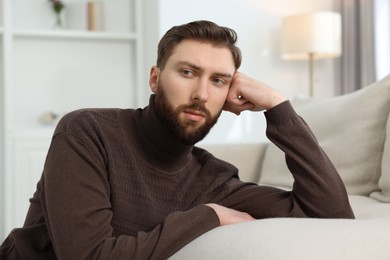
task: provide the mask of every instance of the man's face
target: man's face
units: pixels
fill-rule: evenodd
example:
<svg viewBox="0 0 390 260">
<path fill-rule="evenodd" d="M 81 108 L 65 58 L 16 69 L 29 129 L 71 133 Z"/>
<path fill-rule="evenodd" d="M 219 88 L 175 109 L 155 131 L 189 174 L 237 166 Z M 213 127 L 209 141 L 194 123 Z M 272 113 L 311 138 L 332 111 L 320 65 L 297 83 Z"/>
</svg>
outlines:
<svg viewBox="0 0 390 260">
<path fill-rule="evenodd" d="M 193 144 L 204 138 L 211 128 L 216 122 L 221 112 L 226 99 L 235 69 L 232 55 L 228 49 L 214 46 L 210 44 L 191 40 L 184 40 L 174 49 L 165 66 L 162 72 L 158 67 L 153 67 L 151 71 L 150 82 L 151 89 L 156 95 L 156 110 L 158 115 L 167 125 L 183 144 Z"/>
</svg>

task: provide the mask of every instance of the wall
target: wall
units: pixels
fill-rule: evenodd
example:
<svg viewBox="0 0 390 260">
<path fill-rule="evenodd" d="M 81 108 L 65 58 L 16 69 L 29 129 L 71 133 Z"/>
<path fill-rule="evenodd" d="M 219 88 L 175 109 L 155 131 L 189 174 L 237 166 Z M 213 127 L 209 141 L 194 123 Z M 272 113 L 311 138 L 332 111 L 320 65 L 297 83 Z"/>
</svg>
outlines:
<svg viewBox="0 0 390 260">
<path fill-rule="evenodd" d="M 211 20 L 219 24 L 233 28 L 237 31 L 239 38 L 238 45 L 241 49 L 243 54 L 243 62 L 240 70 L 245 73 L 281 91 L 289 98 L 299 94 L 307 94 L 308 84 L 308 63 L 304 61 L 285 61 L 280 59 L 279 36 L 282 17 L 292 15 L 317 11 L 332 10 L 333 0 L 275 0 L 271 1 L 263 0 L 201 0 L 193 1 L 171 0 L 159 0 L 159 31 L 161 36 L 170 28 L 175 25 L 184 23 L 194 20 L 204 19 Z M 252 142 L 264 140 L 264 128 L 265 124 L 262 115 L 258 113 L 245 112 L 239 117 L 229 113 L 223 113 L 219 122 L 204 141 L 209 143 L 228 142 Z M 334 96 L 333 83 L 333 60 L 320 60 L 315 62 L 315 96 Z"/>
</svg>

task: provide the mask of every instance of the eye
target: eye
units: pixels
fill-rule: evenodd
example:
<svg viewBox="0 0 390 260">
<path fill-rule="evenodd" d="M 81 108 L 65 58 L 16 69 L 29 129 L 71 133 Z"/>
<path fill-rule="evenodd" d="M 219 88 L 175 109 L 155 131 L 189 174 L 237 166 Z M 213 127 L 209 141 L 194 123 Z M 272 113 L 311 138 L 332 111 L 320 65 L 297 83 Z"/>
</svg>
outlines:
<svg viewBox="0 0 390 260">
<path fill-rule="evenodd" d="M 226 84 L 225 80 L 224 80 L 220 78 L 216 78 L 212 80 L 213 84 L 217 86 L 221 86 L 226 85 Z"/>
<path fill-rule="evenodd" d="M 181 69 L 181 74 L 186 77 L 191 77 L 195 76 L 192 70 L 187 69 L 183 69 L 182 71 Z"/>
</svg>

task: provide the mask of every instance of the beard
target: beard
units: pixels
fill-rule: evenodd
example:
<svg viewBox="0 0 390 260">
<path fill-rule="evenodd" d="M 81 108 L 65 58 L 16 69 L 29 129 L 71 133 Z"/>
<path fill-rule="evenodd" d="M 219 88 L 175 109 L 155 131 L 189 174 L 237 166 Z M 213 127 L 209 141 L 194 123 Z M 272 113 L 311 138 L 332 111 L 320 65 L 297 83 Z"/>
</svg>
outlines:
<svg viewBox="0 0 390 260">
<path fill-rule="evenodd" d="M 170 102 L 168 100 L 165 92 L 161 84 L 159 84 L 157 89 L 155 101 L 156 114 L 161 121 L 178 140 L 181 144 L 188 145 L 193 145 L 201 140 L 209 133 L 210 129 L 214 126 L 223 110 L 220 110 L 216 116 L 212 117 L 210 111 L 205 108 L 203 102 L 193 102 L 189 104 L 181 105 L 174 109 Z M 195 122 L 190 120 L 180 120 L 180 114 L 187 109 L 196 110 L 204 113 L 205 117 L 205 122 L 199 126 L 199 122 Z"/>
</svg>

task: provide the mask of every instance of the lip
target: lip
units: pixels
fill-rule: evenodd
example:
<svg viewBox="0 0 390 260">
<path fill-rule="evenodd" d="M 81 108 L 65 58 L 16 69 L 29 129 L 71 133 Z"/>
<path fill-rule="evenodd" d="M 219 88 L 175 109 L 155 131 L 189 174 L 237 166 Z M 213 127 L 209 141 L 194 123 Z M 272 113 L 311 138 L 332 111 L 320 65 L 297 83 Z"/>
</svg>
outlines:
<svg viewBox="0 0 390 260">
<path fill-rule="evenodd" d="M 197 122 L 202 120 L 206 117 L 205 113 L 197 110 L 188 110 L 188 109 L 183 111 L 187 119 L 194 121 L 198 121 Z"/>
</svg>

